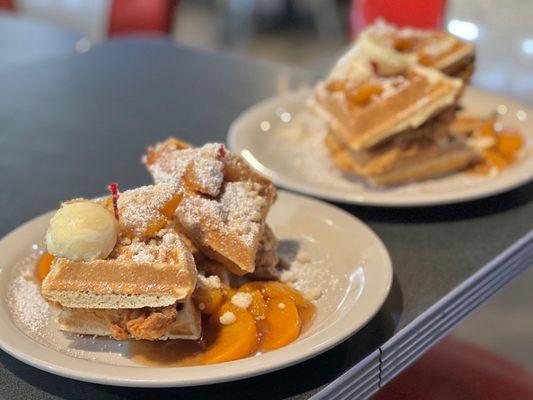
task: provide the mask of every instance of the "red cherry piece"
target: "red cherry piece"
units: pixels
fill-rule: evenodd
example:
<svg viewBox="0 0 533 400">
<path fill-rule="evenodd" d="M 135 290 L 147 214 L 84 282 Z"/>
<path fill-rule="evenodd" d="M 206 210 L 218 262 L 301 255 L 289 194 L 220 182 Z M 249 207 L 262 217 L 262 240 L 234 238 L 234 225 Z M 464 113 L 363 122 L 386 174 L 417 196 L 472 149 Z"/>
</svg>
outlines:
<svg viewBox="0 0 533 400">
<path fill-rule="evenodd" d="M 374 74 L 379 74 L 379 66 L 377 62 L 373 60 L 370 60 L 370 63 L 372 67 Z"/>
<path fill-rule="evenodd" d="M 118 189 L 118 184 L 116 183 L 110 183 L 108 186 L 108 190 L 110 190 L 112 194 L 113 206 L 114 214 L 116 219 L 119 220 L 118 201 L 120 197 L 120 195 Z"/>
<path fill-rule="evenodd" d="M 221 144 L 218 150 L 217 155 L 220 159 L 221 158 L 225 157 L 226 153 L 226 149 L 224 144 Z"/>
</svg>

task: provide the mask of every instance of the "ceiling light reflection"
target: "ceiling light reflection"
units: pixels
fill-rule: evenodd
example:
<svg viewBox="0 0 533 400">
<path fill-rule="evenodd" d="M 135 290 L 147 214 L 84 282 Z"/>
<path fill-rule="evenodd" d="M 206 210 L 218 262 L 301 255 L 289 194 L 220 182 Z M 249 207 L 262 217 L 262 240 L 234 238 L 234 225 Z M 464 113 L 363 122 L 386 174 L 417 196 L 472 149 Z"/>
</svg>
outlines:
<svg viewBox="0 0 533 400">
<path fill-rule="evenodd" d="M 478 38 L 479 34 L 479 30 L 476 24 L 468 21 L 464 21 L 456 19 L 451 19 L 447 25 L 447 30 L 451 33 L 465 40 L 474 41 Z"/>
</svg>

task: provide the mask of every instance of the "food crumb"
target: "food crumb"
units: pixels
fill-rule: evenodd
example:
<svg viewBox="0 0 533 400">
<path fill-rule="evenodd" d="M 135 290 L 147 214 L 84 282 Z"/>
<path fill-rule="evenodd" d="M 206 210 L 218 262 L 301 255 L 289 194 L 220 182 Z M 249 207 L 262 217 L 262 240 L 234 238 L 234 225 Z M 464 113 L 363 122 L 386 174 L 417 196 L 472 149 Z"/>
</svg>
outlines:
<svg viewBox="0 0 533 400">
<path fill-rule="evenodd" d="M 310 257 L 307 253 L 303 252 L 299 252 L 296 259 L 297 259 L 297 261 L 303 264 L 309 263 L 311 261 Z"/>
<path fill-rule="evenodd" d="M 284 303 L 278 303 L 278 308 L 280 309 L 284 309 L 286 308 L 286 304 Z"/>
<path fill-rule="evenodd" d="M 308 289 L 304 292 L 304 296 L 307 300 L 312 301 L 319 299 L 322 294 L 322 292 L 320 288 L 316 287 Z"/>
<path fill-rule="evenodd" d="M 219 319 L 219 320 L 222 325 L 229 325 L 233 324 L 236 320 L 236 317 L 234 313 L 230 311 L 228 311 L 221 315 Z"/>
<path fill-rule="evenodd" d="M 252 301 L 252 296 L 248 293 L 243 292 L 239 292 L 234 295 L 233 295 L 231 299 L 231 303 L 241 308 L 246 309 L 251 305 Z"/>
<path fill-rule="evenodd" d="M 205 286 L 210 288 L 217 289 L 221 288 L 221 281 L 219 277 L 215 275 L 214 275 L 207 277 L 204 276 L 200 274 L 198 276 L 198 281 Z"/>
</svg>

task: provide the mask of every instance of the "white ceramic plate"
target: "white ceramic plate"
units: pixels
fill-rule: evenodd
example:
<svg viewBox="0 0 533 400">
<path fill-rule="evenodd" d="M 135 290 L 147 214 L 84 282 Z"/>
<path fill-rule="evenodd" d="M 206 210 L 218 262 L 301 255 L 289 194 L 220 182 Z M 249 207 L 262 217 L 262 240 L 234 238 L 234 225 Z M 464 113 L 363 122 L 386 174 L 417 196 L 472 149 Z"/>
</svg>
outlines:
<svg viewBox="0 0 533 400">
<path fill-rule="evenodd" d="M 324 351 L 345 339 L 361 328 L 381 307 L 389 291 L 392 279 L 392 268 L 389 256 L 382 242 L 365 224 L 343 211 L 325 203 L 281 191 L 278 200 L 270 212 L 268 220 L 277 236 L 281 239 L 283 252 L 288 254 L 299 248 L 300 255 L 306 254 L 313 262 L 304 264 L 311 269 L 305 284 L 319 286 L 323 294 L 317 301 L 317 317 L 311 328 L 295 342 L 283 348 L 265 354 L 220 365 L 172 368 L 156 368 L 135 364 L 128 356 L 127 343 L 107 339 L 87 337 L 61 333 L 54 319 L 55 310 L 50 308 L 41 298 L 37 284 L 26 277 L 32 274 L 39 251 L 37 244 L 41 241 L 53 212 L 49 212 L 26 223 L 0 241 L 0 287 L 2 295 L 0 306 L 0 347 L 23 362 L 52 373 L 80 380 L 111 385 L 149 387 L 188 386 L 235 380 L 272 371 L 300 362 Z"/>
<path fill-rule="evenodd" d="M 241 154 L 251 165 L 283 187 L 332 201 L 379 206 L 425 206 L 460 202 L 485 197 L 513 189 L 533 179 L 533 156 L 532 152 L 533 132 L 533 110 L 512 101 L 468 87 L 462 100 L 465 111 L 475 115 L 487 115 L 497 110 L 502 114 L 499 120 L 505 125 L 516 128 L 525 135 L 529 144 L 521 153 L 518 161 L 498 176 L 476 176 L 465 172 L 387 189 L 372 188 L 355 179 L 344 176 L 332 164 L 322 143 L 326 130 L 325 124 L 306 109 L 305 101 L 310 89 L 285 94 L 264 101 L 248 109 L 235 120 L 228 131 L 228 145 L 234 151 Z"/>
</svg>

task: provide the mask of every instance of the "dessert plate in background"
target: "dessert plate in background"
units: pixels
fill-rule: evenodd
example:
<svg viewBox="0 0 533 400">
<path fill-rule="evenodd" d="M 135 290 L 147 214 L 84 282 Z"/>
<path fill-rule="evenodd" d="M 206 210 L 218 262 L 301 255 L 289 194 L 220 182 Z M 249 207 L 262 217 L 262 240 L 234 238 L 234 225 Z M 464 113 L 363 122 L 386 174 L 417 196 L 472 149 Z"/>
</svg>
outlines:
<svg viewBox="0 0 533 400">
<path fill-rule="evenodd" d="M 21 361 L 51 373 L 79 380 L 110 385 L 145 387 L 167 387 L 201 385 L 240 379 L 276 370 L 302 361 L 325 351 L 358 331 L 380 308 L 389 292 L 392 280 L 392 268 L 390 258 L 382 242 L 364 223 L 338 208 L 319 201 L 280 191 L 278 199 L 271 209 L 267 220 L 281 243 L 281 255 L 295 260 L 291 270 L 303 277 L 298 282 L 303 290 L 319 289 L 321 294 L 317 301 L 317 317 L 311 327 L 294 342 L 280 349 L 256 356 L 218 365 L 187 367 L 150 367 L 133 362 L 127 342 L 104 338 L 97 338 L 61 333 L 53 317 L 58 312 L 40 297 L 39 286 L 32 278 L 40 251 L 39 247 L 54 211 L 49 212 L 26 223 L 0 240 L 0 347 Z"/>
<path fill-rule="evenodd" d="M 249 108 L 234 121 L 228 132 L 228 146 L 235 152 L 242 155 L 252 166 L 274 181 L 277 185 L 309 195 L 338 202 L 377 206 L 427 206 L 460 202 L 486 197 L 513 189 L 533 179 L 533 110 L 510 100 L 467 87 L 461 102 L 468 114 L 486 116 L 497 110 L 500 115 L 498 121 L 508 126 L 519 130 L 525 137 L 526 144 L 519 154 L 517 161 L 500 174 L 493 176 L 476 175 L 471 173 L 459 173 L 391 188 L 373 188 L 354 178 L 345 176 L 333 164 L 323 143 L 327 128 L 324 122 L 310 112 L 305 105 L 305 100 L 310 93 L 309 89 L 273 97 Z"/>
</svg>

